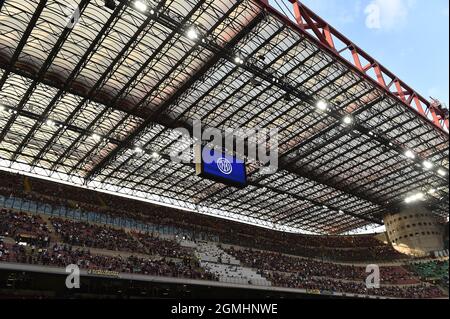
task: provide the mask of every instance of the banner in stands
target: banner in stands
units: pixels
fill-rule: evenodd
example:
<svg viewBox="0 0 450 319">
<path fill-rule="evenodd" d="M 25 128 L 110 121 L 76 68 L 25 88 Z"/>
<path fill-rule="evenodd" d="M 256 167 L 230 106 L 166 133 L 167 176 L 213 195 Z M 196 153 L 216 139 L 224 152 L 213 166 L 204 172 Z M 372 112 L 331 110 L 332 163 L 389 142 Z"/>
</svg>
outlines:
<svg viewBox="0 0 450 319">
<path fill-rule="evenodd" d="M 115 271 L 104 270 L 100 269 L 91 269 L 86 272 L 90 275 L 101 276 L 107 277 L 111 277 L 118 278 L 119 276 L 119 272 Z"/>
<path fill-rule="evenodd" d="M 321 291 L 317 289 L 306 289 L 307 294 L 309 294 L 320 295 L 321 293 Z"/>
</svg>

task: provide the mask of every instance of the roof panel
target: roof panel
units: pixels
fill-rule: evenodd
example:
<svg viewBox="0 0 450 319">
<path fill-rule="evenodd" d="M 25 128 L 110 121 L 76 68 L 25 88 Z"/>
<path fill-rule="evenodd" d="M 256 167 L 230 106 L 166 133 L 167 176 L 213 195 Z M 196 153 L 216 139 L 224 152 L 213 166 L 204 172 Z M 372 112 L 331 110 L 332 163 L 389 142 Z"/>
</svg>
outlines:
<svg viewBox="0 0 450 319">
<path fill-rule="evenodd" d="M 115 11 L 105 10 L 103 0 L 88 0 L 78 24 L 68 31 L 66 13 L 72 2 L 66 0 L 49 0 L 27 38 L 26 32 L 39 1 L 6 0 L 0 14 L 0 77 L 0 97 L 7 110 L 1 111 L 0 157 L 79 177 L 89 177 L 88 181 L 106 189 L 116 186 L 122 191 L 181 205 L 229 214 L 234 213 L 247 220 L 253 218 L 261 223 L 275 223 L 322 233 L 336 233 L 373 223 L 411 192 L 430 187 L 440 187 L 440 194 L 448 196 L 448 188 L 441 185 L 443 179 L 416 166 L 404 158 L 399 150 L 408 148 L 448 170 L 448 135 L 443 135 L 378 87 L 341 61 L 311 38 L 273 14 L 264 11 L 257 0 L 232 1 L 218 0 L 211 1 L 175 0 L 166 2 L 157 15 L 149 16 L 122 2 Z M 192 138 L 185 137 L 177 143 L 176 127 L 189 128 L 195 119 L 201 119 L 204 127 L 229 128 L 278 128 L 279 170 L 275 175 L 264 175 L 259 170 L 263 164 L 249 160 L 247 164 L 250 185 L 243 190 L 196 177 L 193 164 L 176 163 L 170 160 L 171 153 L 187 150 L 183 158 L 193 160 Z M 315 100 L 328 100 L 337 115 L 352 114 L 356 121 L 354 127 L 346 127 L 331 113 L 316 111 Z M 205 41 L 194 41 L 186 36 L 186 30 L 193 25 Z M 448 206 L 439 203 L 435 213 L 448 216 Z M 241 55 L 245 60 L 244 65 L 235 65 L 234 55 Z M 18 62 L 9 66 L 13 52 L 18 52 Z M 144 149 L 144 155 L 134 152 L 136 145 Z M 148 1 L 149 7 L 154 8 L 161 2 Z M 23 48 L 18 47 L 21 37 L 26 40 Z M 46 59 L 50 63 L 39 71 Z M 54 47 L 59 40 L 62 46 Z"/>
</svg>

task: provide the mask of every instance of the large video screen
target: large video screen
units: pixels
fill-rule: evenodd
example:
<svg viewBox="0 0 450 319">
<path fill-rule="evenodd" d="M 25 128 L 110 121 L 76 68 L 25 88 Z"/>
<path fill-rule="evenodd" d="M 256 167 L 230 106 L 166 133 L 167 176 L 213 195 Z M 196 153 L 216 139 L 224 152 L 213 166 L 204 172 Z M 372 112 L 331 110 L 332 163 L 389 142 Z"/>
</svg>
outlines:
<svg viewBox="0 0 450 319">
<path fill-rule="evenodd" d="M 224 153 L 220 151 L 203 147 L 201 153 L 201 163 L 198 164 L 197 169 L 197 174 L 203 177 L 234 186 L 241 187 L 245 187 L 247 184 L 247 179 L 245 163 L 244 161 L 233 156 Z"/>
</svg>

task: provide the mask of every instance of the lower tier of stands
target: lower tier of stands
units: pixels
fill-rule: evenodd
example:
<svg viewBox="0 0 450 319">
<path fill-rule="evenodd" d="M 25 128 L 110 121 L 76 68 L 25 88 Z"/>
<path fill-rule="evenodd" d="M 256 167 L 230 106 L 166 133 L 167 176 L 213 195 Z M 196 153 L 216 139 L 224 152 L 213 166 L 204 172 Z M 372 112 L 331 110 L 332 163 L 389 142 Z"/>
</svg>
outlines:
<svg viewBox="0 0 450 319">
<path fill-rule="evenodd" d="M 414 273 L 423 280 L 428 282 L 432 282 L 438 284 L 447 290 L 448 293 L 449 287 L 449 263 L 448 259 L 444 260 L 419 261 L 409 264 L 408 269 L 413 273 Z"/>
<path fill-rule="evenodd" d="M 410 286 L 382 286 L 377 289 L 367 289 L 365 284 L 361 282 L 352 282 L 321 278 L 306 278 L 299 274 L 291 273 L 287 274 L 271 273 L 265 273 L 265 276 L 272 282 L 274 286 L 282 287 L 297 288 L 312 290 L 326 290 L 337 291 L 361 295 L 386 296 L 391 296 L 399 298 L 417 299 L 432 298 L 440 298 L 444 296 L 443 292 L 438 287 L 426 285 L 426 284 Z"/>
<path fill-rule="evenodd" d="M 0 240 L 0 262 L 8 262 L 47 266 L 64 267 L 73 264 L 78 266 L 82 269 L 91 270 L 97 270 L 122 273 L 131 273 L 155 276 L 183 278 L 205 280 L 218 280 L 211 274 L 207 273 L 199 266 L 198 262 L 192 259 L 174 260 L 158 257 L 150 257 L 146 258 L 131 256 L 126 257 L 92 254 L 89 250 L 79 249 L 74 249 L 70 246 L 56 244 L 47 249 L 36 249 L 17 244 L 9 245 Z"/>
</svg>

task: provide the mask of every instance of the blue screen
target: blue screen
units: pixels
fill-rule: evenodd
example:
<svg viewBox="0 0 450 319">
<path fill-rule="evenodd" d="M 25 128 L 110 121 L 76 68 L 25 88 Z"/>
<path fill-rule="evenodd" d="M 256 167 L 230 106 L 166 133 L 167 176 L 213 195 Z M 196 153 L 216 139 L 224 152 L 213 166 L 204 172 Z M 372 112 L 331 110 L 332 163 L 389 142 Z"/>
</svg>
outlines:
<svg viewBox="0 0 450 319">
<path fill-rule="evenodd" d="M 216 150 L 212 150 L 205 147 L 202 153 L 202 175 L 218 180 L 224 183 L 237 184 L 242 186 L 246 186 L 246 170 L 244 161 L 240 160 L 233 156 L 228 155 Z"/>
</svg>

